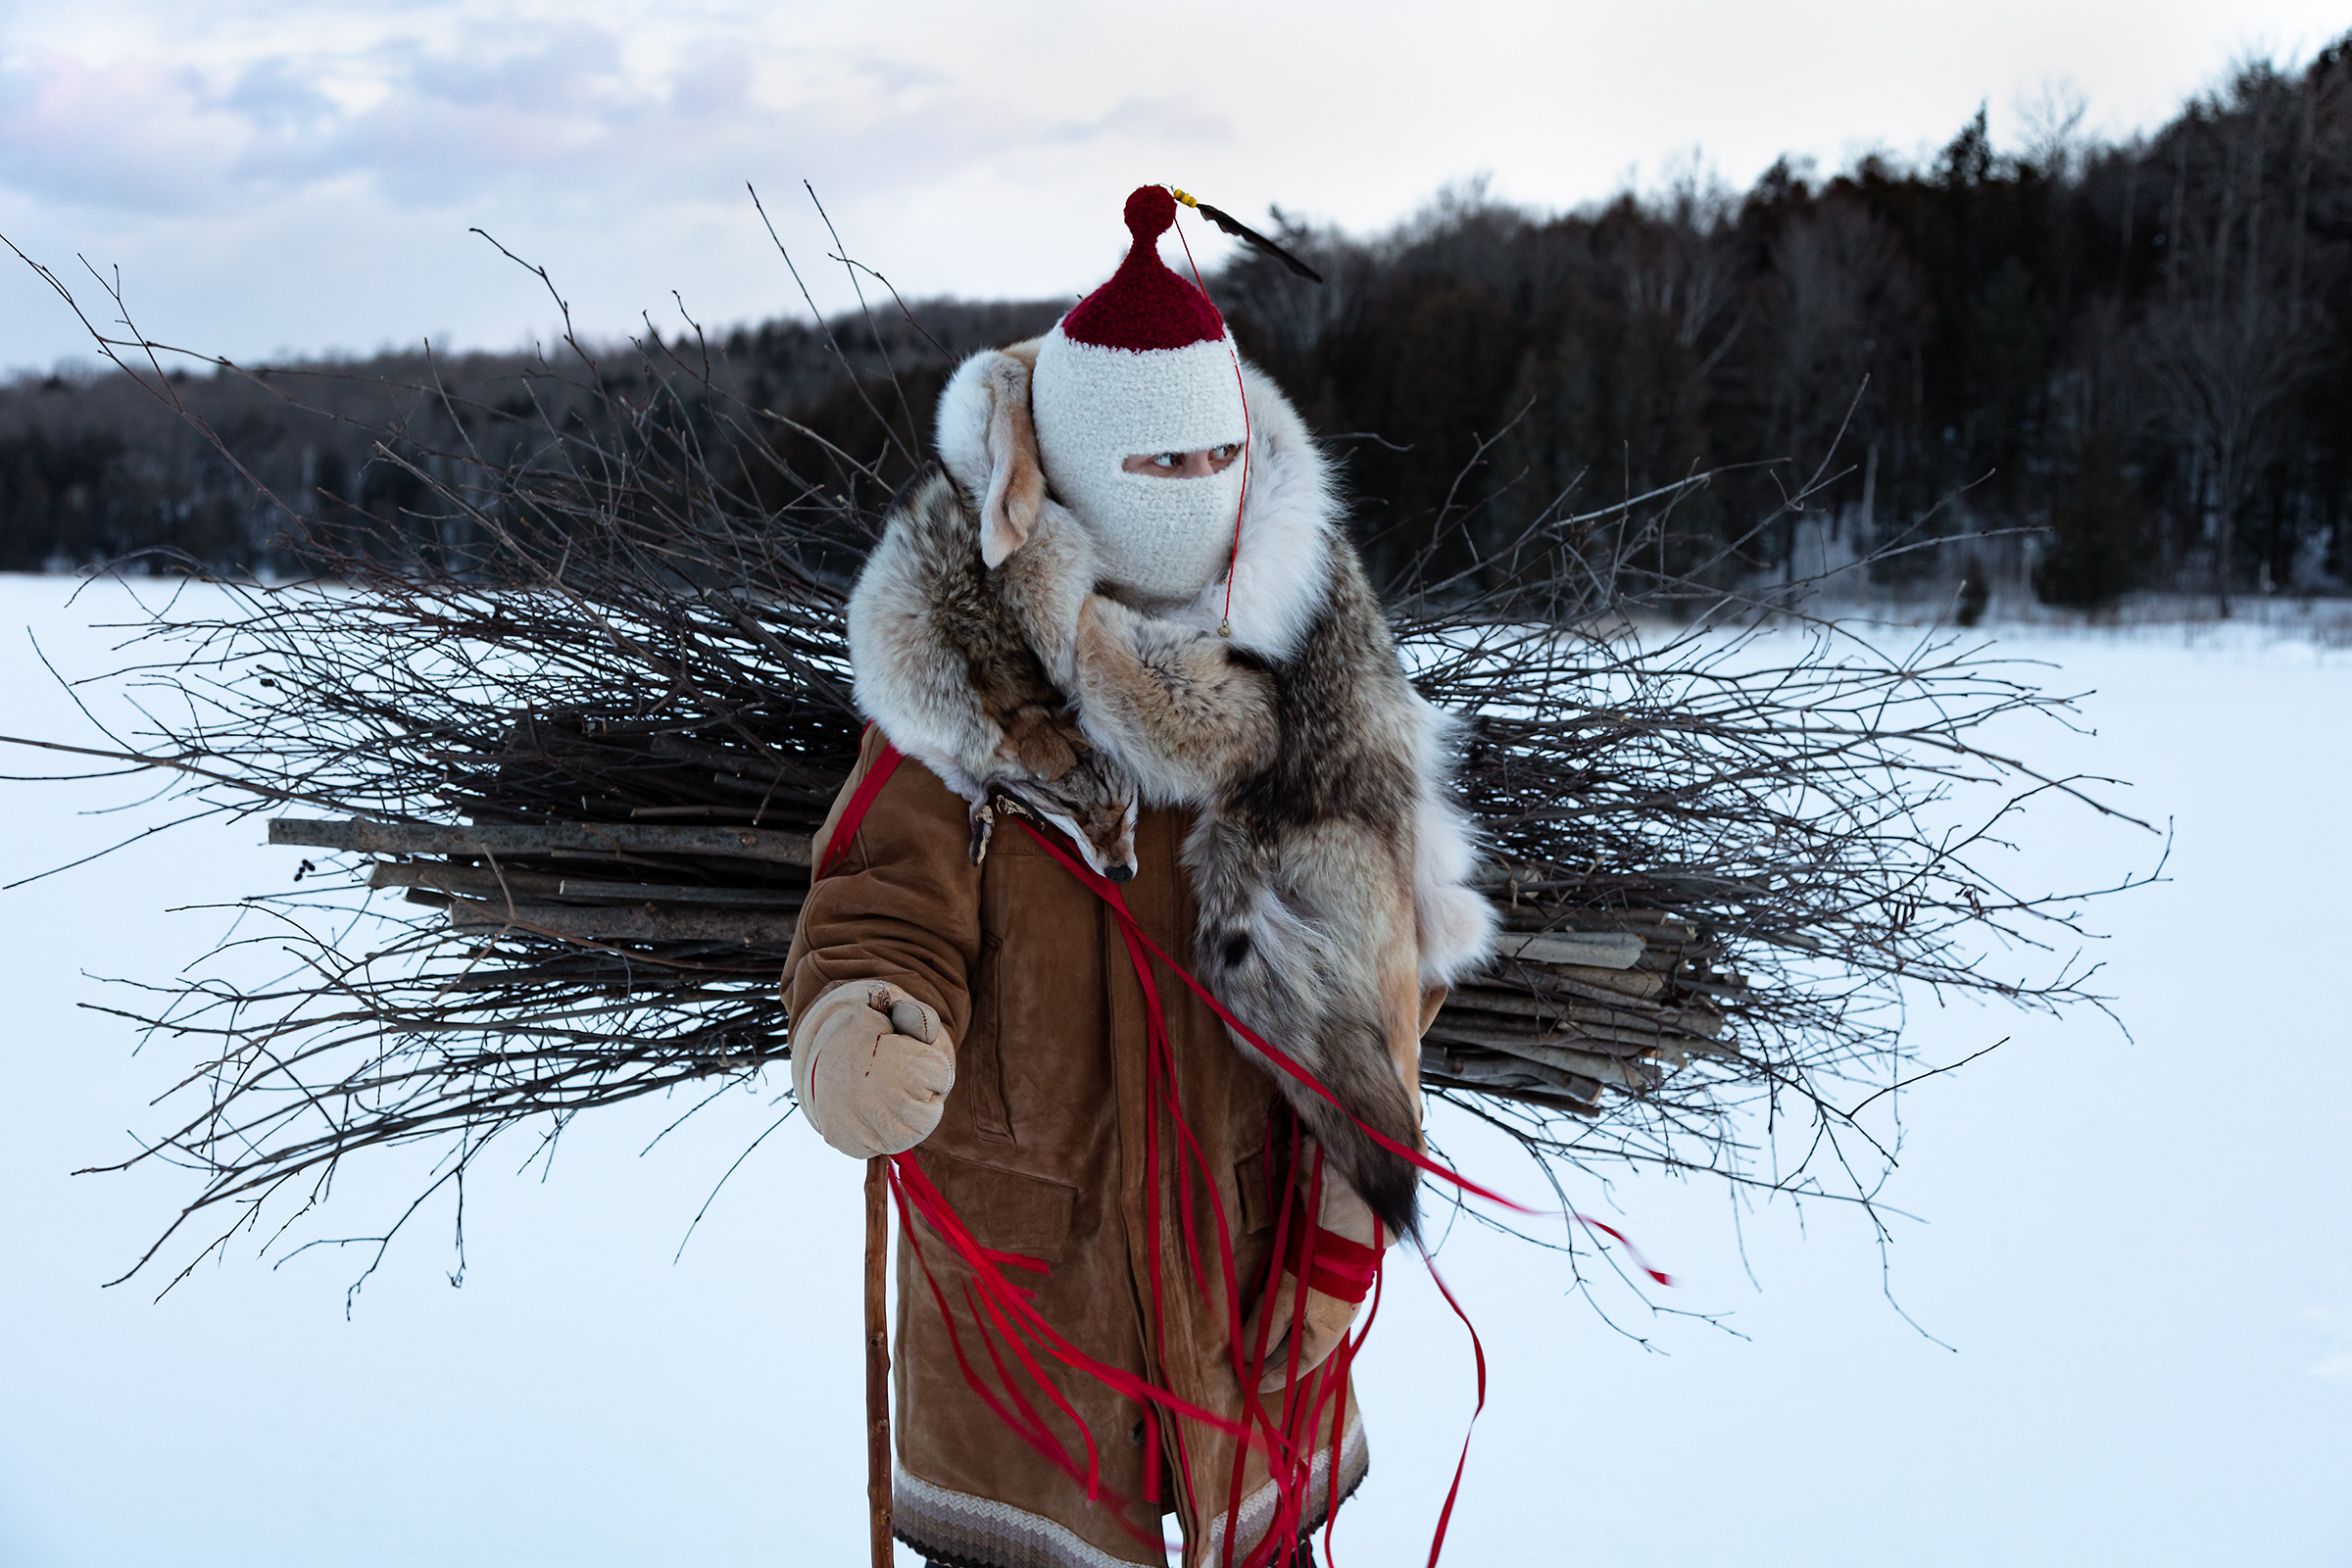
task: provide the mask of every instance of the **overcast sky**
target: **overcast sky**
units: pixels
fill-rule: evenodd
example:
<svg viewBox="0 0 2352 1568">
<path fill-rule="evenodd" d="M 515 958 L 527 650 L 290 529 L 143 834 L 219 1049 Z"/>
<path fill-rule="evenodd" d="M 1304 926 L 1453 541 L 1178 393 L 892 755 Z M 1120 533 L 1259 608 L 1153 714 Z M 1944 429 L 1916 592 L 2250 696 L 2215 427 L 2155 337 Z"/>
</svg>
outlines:
<svg viewBox="0 0 2352 1568">
<path fill-rule="evenodd" d="M 2247 53 L 2299 61 L 2352 24 L 2344 9 L 2304 0 L 1993 0 L 1944 7 L 1794 0 L 1786 3 L 1320 5 L 1111 8 L 1066 4 L 658 4 L 641 0 L 127 3 L 0 0 L 0 233 L 58 270 L 119 266 L 134 315 L 152 336 L 241 359 L 409 343 L 509 348 L 547 331 L 556 314 L 536 284 L 466 231 L 476 224 L 552 272 L 584 328 L 605 336 L 687 311 L 711 323 L 796 311 L 800 302 L 744 191 L 755 182 L 826 310 L 850 301 L 799 181 L 813 180 L 853 252 L 913 295 L 1048 297 L 1091 288 L 1116 263 L 1119 199 L 1144 180 L 1179 183 L 1248 217 L 1268 205 L 1361 231 L 1403 217 L 1446 181 L 1487 172 L 1501 196 L 1559 209 L 1656 181 L 1691 154 L 1738 187 L 1786 151 L 1835 170 L 1873 146 L 1909 158 L 1940 144 L 1984 101 L 2005 145 L 2023 136 L 2022 111 L 2053 88 L 2081 93 L 2094 134 L 2150 127 Z M 74 318 L 12 259 L 0 274 L 0 368 L 44 368 L 82 349 Z"/>
</svg>

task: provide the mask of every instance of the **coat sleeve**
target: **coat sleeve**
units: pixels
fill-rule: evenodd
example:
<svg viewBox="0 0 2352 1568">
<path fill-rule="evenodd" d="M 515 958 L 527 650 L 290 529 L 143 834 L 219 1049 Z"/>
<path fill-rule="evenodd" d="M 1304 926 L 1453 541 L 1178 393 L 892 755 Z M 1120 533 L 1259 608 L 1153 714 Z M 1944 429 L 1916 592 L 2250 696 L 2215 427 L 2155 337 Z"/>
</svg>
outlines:
<svg viewBox="0 0 2352 1568">
<path fill-rule="evenodd" d="M 837 869 L 812 886 L 802 909 L 783 978 L 783 1001 L 794 1017 L 822 993 L 843 982 L 881 980 L 898 986 L 936 1009 L 956 1041 L 963 1039 L 970 1018 L 969 980 L 980 953 L 979 871 L 970 863 L 967 807 L 921 764 L 906 758 L 877 793 Z M 868 731 L 856 767 L 815 839 L 815 863 L 822 864 L 846 804 L 882 751 L 879 730 Z"/>
</svg>

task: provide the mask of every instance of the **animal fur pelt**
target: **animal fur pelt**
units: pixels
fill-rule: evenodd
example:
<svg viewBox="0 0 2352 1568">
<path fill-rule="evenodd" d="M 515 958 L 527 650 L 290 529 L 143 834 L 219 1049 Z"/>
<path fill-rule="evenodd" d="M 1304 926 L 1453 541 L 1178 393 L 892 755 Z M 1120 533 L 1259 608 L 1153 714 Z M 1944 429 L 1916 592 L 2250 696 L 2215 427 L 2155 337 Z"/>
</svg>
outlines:
<svg viewBox="0 0 2352 1568">
<path fill-rule="evenodd" d="M 969 359 L 942 394 L 939 450 L 962 493 L 988 498 L 958 546 L 922 487 L 899 514 L 852 598 L 851 634 L 859 700 L 904 751 L 935 765 L 965 795 L 1010 773 L 1021 747 L 1004 713 L 1060 734 L 1070 703 L 1086 767 L 1156 805 L 1192 807 L 1198 818 L 1183 852 L 1199 909 L 1195 971 L 1244 1023 L 1298 1059 L 1339 1097 L 1344 1111 L 1275 1073 L 1304 1124 L 1394 1234 L 1415 1230 L 1417 1171 L 1365 1136 L 1359 1122 L 1409 1148 L 1418 1145 L 1418 1031 L 1424 988 L 1447 985 L 1486 961 L 1495 926 L 1491 904 L 1464 885 L 1475 857 L 1467 822 L 1444 789 L 1449 722 L 1411 689 L 1355 551 L 1335 525 L 1328 474 L 1298 415 L 1267 379 L 1245 368 L 1252 420 L 1250 485 L 1226 634 L 1221 580 L 1189 604 L 1130 604 L 1093 592 L 1081 524 L 1044 494 L 1011 401 L 1025 388 L 1025 347 Z"/>
<path fill-rule="evenodd" d="M 920 474 L 893 508 L 848 604 L 847 623 L 858 700 L 902 752 L 923 762 L 972 806 L 974 861 L 985 854 L 998 792 L 1012 797 L 1066 832 L 1097 871 L 1118 882 L 1132 875 L 1137 795 L 1132 779 L 1084 736 L 1066 710 L 1072 641 L 1079 609 L 1095 578 L 1085 532 L 1063 509 L 1047 501 L 1028 422 L 1028 363 L 1006 353 L 973 360 L 957 387 L 984 402 L 988 481 L 968 491 L 937 467 Z"/>
</svg>

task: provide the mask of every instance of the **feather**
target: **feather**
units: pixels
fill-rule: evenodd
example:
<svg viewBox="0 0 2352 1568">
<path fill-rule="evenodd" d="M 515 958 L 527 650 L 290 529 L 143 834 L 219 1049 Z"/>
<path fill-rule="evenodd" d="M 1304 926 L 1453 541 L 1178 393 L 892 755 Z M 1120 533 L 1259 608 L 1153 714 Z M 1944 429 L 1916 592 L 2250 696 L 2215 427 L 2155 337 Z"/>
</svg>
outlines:
<svg viewBox="0 0 2352 1568">
<path fill-rule="evenodd" d="M 1287 250 L 1220 209 L 1202 202 L 1181 190 L 1173 190 L 1176 199 L 1200 213 L 1201 217 L 1229 235 L 1281 262 L 1293 271 L 1318 284 L 1324 281 L 1320 274 Z"/>
</svg>

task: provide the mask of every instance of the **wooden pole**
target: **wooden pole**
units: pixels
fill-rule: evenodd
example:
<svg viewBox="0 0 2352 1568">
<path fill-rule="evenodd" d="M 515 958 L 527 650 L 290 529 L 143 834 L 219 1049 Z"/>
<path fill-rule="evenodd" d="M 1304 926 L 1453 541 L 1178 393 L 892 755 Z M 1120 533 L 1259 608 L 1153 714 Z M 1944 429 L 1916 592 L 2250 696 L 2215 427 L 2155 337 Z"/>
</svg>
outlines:
<svg viewBox="0 0 2352 1568">
<path fill-rule="evenodd" d="M 886 1268 L 888 1252 L 887 1192 L 887 1159 L 879 1156 L 869 1160 L 865 1181 L 864 1312 L 868 1475 L 872 1568 L 892 1568 L 894 1553 L 892 1520 L 889 1348 L 886 1307 Z"/>
</svg>

